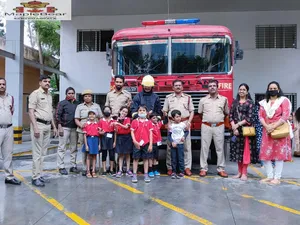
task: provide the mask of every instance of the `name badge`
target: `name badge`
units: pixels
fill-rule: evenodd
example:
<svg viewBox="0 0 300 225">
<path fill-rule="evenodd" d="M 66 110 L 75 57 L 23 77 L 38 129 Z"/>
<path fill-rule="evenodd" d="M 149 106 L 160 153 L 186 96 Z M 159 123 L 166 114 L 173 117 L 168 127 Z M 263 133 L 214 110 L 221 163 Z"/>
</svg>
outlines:
<svg viewBox="0 0 300 225">
<path fill-rule="evenodd" d="M 112 138 L 113 136 L 113 134 L 109 133 L 108 132 L 106 136 L 108 137 L 106 138 Z"/>
<path fill-rule="evenodd" d="M 161 146 L 162 144 L 162 142 L 160 140 L 158 143 L 157 141 L 157 146 Z"/>
<path fill-rule="evenodd" d="M 143 146 L 144 142 L 142 139 L 139 143 L 140 146 Z"/>
</svg>

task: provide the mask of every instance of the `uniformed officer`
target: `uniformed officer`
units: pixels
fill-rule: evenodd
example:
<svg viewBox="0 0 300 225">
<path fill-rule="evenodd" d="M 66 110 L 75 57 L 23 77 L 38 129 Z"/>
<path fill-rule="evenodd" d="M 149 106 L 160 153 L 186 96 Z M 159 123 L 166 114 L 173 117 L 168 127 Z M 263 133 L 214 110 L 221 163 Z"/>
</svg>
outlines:
<svg viewBox="0 0 300 225">
<path fill-rule="evenodd" d="M 32 147 L 33 163 L 33 167 L 32 184 L 36 186 L 45 186 L 46 180 L 42 177 L 44 155 L 46 155 L 47 147 L 49 143 L 51 132 L 51 123 L 53 127 L 54 136 L 59 136 L 54 122 L 53 116 L 52 99 L 51 93 L 49 92 L 50 84 L 50 77 L 46 75 L 41 75 L 39 84 L 40 88 L 32 92 L 29 97 L 29 114 L 31 122 L 30 128 L 31 132 Z"/>
<path fill-rule="evenodd" d="M 84 137 L 82 129 L 87 121 L 88 117 L 88 112 L 93 110 L 96 114 L 96 116 L 99 120 L 99 118 L 103 117 L 102 111 L 99 105 L 99 104 L 92 102 L 92 94 L 93 94 L 92 90 L 88 89 L 89 90 L 85 90 L 82 92 L 83 100 L 84 102 L 78 105 L 75 112 L 75 122 L 77 126 L 78 137 L 78 141 L 81 147 L 84 143 Z M 82 176 L 86 176 L 86 159 L 87 155 L 86 153 L 82 153 L 82 159 L 83 167 Z"/>
<path fill-rule="evenodd" d="M 125 90 L 123 90 L 124 82 L 125 84 L 124 76 L 118 75 L 117 74 L 114 78 L 115 84 L 114 90 L 113 90 L 107 94 L 105 106 L 109 106 L 112 110 L 112 117 L 118 117 L 119 115 L 120 108 L 123 106 L 130 108 L 131 102 L 132 102 L 132 98 L 131 93 Z"/>
<path fill-rule="evenodd" d="M 179 80 L 173 80 L 173 87 L 174 93 L 167 95 L 164 103 L 163 110 L 164 114 L 169 117 L 169 122 L 172 123 L 171 111 L 175 110 L 175 109 L 180 111 L 182 116 L 182 122 L 186 123 L 188 129 L 190 129 L 191 122 L 194 116 L 194 107 L 192 99 L 190 95 L 183 93 L 183 81 Z M 185 173 L 187 176 L 191 176 L 192 159 L 191 140 L 190 132 L 186 139 L 184 145 L 184 155 L 185 169 Z M 170 147 L 167 147 L 167 151 L 166 164 L 168 171 L 168 175 L 172 174 Z"/>
<path fill-rule="evenodd" d="M 13 145 L 14 137 L 13 139 L 13 134 L 12 117 L 14 109 L 14 103 L 13 96 L 9 95 L 6 91 L 6 81 L 4 78 L 0 78 L 0 134 L 0 147 L 3 158 L 4 163 L 5 177 L 6 175 L 5 182 L 6 183 L 15 185 L 19 185 L 22 183 L 14 177 L 13 172 L 12 163 Z"/>
<path fill-rule="evenodd" d="M 205 97 L 200 100 L 199 103 L 198 114 L 202 115 L 201 138 L 201 142 L 200 165 L 201 168 L 199 176 L 204 177 L 207 175 L 208 167 L 207 160 L 210 147 L 213 138 L 214 142 L 218 160 L 217 161 L 217 167 L 218 175 L 222 177 L 229 177 L 225 171 L 224 140 L 224 122 L 225 116 L 229 114 L 228 99 L 218 93 L 218 80 L 210 80 L 208 86 L 208 90 L 209 94 Z"/>
</svg>

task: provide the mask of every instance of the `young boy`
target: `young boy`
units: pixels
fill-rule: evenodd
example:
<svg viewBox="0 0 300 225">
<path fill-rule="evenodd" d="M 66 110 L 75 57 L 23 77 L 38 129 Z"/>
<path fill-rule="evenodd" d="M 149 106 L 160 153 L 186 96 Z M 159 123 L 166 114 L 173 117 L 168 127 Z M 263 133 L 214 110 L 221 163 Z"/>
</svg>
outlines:
<svg viewBox="0 0 300 225">
<path fill-rule="evenodd" d="M 168 140 L 170 141 L 171 145 L 171 157 L 172 171 L 171 178 L 174 179 L 179 179 L 184 176 L 184 141 L 188 134 L 188 132 L 186 129 L 186 124 L 182 122 L 181 121 L 181 112 L 178 110 L 174 110 L 171 112 L 171 116 L 174 121 L 174 122 L 169 124 Z M 177 167 L 177 165 L 179 169 L 178 173 L 178 176 L 176 175 Z"/>
<path fill-rule="evenodd" d="M 153 129 L 152 122 L 147 119 L 147 110 L 146 106 L 139 106 L 138 111 L 138 118 L 132 121 L 131 128 L 131 134 L 134 146 L 133 149 L 133 172 L 132 181 L 133 183 L 137 183 L 137 172 L 138 162 L 140 158 L 143 159 L 144 167 L 144 180 L 146 183 L 150 182 L 150 179 L 148 175 L 148 160 L 151 156 L 152 148 L 152 131 Z"/>
</svg>

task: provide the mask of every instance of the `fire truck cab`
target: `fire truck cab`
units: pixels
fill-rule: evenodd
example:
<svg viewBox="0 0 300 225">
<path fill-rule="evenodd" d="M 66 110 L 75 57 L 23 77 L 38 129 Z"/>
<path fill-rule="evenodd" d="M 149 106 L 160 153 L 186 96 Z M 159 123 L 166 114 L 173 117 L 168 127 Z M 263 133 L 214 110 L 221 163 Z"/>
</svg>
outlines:
<svg viewBox="0 0 300 225">
<path fill-rule="evenodd" d="M 173 20 L 168 20 L 146 21 L 142 22 L 143 27 L 129 28 L 123 29 L 115 33 L 112 39 L 111 49 L 107 50 L 107 57 L 112 67 L 112 77 L 116 75 L 121 75 L 125 77 L 126 82 L 125 89 L 133 94 L 142 90 L 141 82 L 144 75 L 151 74 L 154 78 L 156 84 L 154 90 L 160 97 L 162 106 L 166 96 L 172 92 L 172 80 L 179 79 L 184 81 L 184 92 L 191 95 L 195 108 L 195 116 L 191 128 L 191 134 L 193 146 L 193 150 L 200 150 L 200 135 L 201 119 L 197 112 L 200 98 L 208 94 L 207 87 L 209 80 L 214 79 L 218 80 L 219 84 L 219 93 L 227 97 L 231 106 L 233 98 L 233 89 L 234 67 L 235 61 L 243 58 L 243 50 L 239 49 L 238 41 L 234 41 L 232 33 L 227 27 L 222 26 L 202 25 L 198 25 L 200 19 L 177 19 Z M 214 151 L 212 151 L 212 162 L 216 157 Z M 112 79 L 111 86 L 114 86 Z"/>
</svg>

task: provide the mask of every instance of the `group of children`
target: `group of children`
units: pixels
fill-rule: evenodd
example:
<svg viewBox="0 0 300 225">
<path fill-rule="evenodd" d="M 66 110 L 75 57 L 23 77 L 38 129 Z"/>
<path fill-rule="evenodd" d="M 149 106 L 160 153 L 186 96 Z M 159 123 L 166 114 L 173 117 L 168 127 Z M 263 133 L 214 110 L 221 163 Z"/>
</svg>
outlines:
<svg viewBox="0 0 300 225">
<path fill-rule="evenodd" d="M 158 166 L 159 146 L 162 145 L 161 126 L 168 124 L 168 134 L 169 146 L 171 149 L 172 169 L 173 173 L 171 177 L 174 179 L 179 178 L 184 176 L 184 149 L 183 145 L 188 132 L 185 123 L 181 122 L 181 112 L 177 110 L 171 111 L 171 121 L 168 122 L 168 118 L 161 122 L 159 115 L 153 113 L 148 115 L 146 106 L 139 106 L 138 111 L 138 118 L 131 121 L 128 107 L 123 107 L 120 109 L 119 116 L 116 120 L 111 117 L 111 107 L 105 106 L 103 110 L 104 117 L 97 121 L 95 111 L 88 111 L 88 121 L 84 126 L 83 130 L 84 134 L 84 144 L 81 151 L 88 153 L 86 164 L 87 168 L 87 178 L 97 177 L 96 170 L 96 158 L 98 153 L 102 153 L 102 166 L 103 170 L 102 175 L 114 175 L 119 179 L 123 174 L 123 168 L 124 158 L 126 161 L 126 175 L 132 177 L 132 182 L 136 184 L 137 180 L 138 161 L 142 158 L 144 167 L 144 181 L 147 183 L 151 181 L 150 178 L 161 175 L 158 171 Z M 114 173 L 115 152 L 118 153 L 118 173 Z M 110 169 L 106 172 L 106 162 L 107 154 L 109 155 L 110 165 Z M 130 169 L 130 160 L 131 154 L 133 161 L 133 173 Z M 92 170 L 91 167 L 90 162 L 92 162 Z"/>
</svg>

